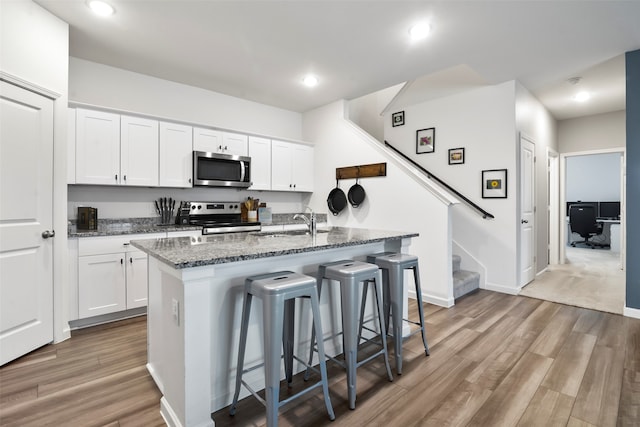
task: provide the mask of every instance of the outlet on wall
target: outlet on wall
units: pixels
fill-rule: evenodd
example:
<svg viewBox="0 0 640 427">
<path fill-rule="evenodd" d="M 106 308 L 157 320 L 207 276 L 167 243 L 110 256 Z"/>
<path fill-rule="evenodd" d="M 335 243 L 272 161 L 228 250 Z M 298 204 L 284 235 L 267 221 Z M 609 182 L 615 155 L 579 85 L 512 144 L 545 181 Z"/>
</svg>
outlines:
<svg viewBox="0 0 640 427">
<path fill-rule="evenodd" d="M 173 319 L 177 327 L 180 323 L 179 320 L 179 303 L 174 297 L 172 300 L 172 313 Z"/>
</svg>

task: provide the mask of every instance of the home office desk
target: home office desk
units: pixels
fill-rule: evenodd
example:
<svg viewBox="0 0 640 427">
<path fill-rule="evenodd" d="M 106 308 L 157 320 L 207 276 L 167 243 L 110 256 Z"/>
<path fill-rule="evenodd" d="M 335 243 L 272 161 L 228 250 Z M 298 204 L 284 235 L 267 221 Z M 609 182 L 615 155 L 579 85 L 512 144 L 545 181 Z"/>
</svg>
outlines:
<svg viewBox="0 0 640 427">
<path fill-rule="evenodd" d="M 603 223 L 603 234 L 592 238 L 593 243 L 601 243 L 606 245 L 610 245 L 610 250 L 613 252 L 620 252 L 620 219 L 598 219 L 597 222 Z M 583 241 L 582 237 L 576 233 L 572 233 L 569 222 L 569 217 L 566 217 L 567 229 L 567 245 L 569 245 L 575 241 Z"/>
</svg>

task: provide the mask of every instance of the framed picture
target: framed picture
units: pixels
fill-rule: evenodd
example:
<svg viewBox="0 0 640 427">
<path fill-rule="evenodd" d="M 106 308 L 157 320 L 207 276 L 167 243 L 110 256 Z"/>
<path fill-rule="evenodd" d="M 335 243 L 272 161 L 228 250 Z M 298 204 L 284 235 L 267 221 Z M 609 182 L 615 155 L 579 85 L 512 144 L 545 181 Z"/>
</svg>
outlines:
<svg viewBox="0 0 640 427">
<path fill-rule="evenodd" d="M 448 149 L 448 163 L 449 165 L 464 164 L 465 160 L 464 157 L 465 149 L 463 148 L 456 148 L 452 149 Z"/>
<path fill-rule="evenodd" d="M 434 152 L 435 148 L 435 128 L 426 128 L 428 129 L 417 130 L 416 135 L 416 154 L 429 153 Z"/>
<path fill-rule="evenodd" d="M 392 125 L 393 127 L 400 126 L 404 125 L 404 111 L 400 111 L 392 114 Z"/>
<path fill-rule="evenodd" d="M 482 198 L 507 198 L 507 169 L 498 169 L 494 170 L 482 170 Z"/>
</svg>

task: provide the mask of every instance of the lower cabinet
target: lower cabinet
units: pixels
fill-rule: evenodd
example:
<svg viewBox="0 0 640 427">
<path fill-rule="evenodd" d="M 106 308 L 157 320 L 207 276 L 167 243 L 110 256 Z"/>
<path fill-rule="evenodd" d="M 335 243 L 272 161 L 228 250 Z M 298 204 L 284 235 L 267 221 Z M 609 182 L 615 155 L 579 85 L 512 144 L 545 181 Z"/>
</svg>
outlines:
<svg viewBox="0 0 640 427">
<path fill-rule="evenodd" d="M 150 239 L 167 236 L 163 234 L 150 234 L 88 238 L 79 239 L 78 248 L 78 319 L 86 318 L 146 306 L 147 302 L 147 289 L 148 283 L 147 270 L 148 258 L 146 254 L 130 246 L 128 241 L 138 239 Z"/>
</svg>

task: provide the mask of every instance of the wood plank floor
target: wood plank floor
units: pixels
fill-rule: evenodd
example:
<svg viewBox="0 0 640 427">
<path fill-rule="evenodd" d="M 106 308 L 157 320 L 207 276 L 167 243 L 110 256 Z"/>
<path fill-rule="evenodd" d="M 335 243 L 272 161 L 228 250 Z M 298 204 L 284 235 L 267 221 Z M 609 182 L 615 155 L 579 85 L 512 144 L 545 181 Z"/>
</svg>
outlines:
<svg viewBox="0 0 640 427">
<path fill-rule="evenodd" d="M 431 356 L 425 357 L 418 334 L 405 341 L 404 374 L 388 382 L 380 359 L 358 369 L 356 410 L 348 410 L 345 376 L 341 369 L 329 364 L 331 397 L 337 419 L 333 422 L 328 420 L 320 392 L 312 393 L 281 408 L 280 426 L 636 426 L 640 425 L 640 320 L 524 297 L 481 291 L 460 300 L 455 307 L 447 309 L 425 304 Z M 160 394 L 146 371 L 146 324 L 144 316 L 75 332 L 69 341 L 44 347 L 0 368 L 0 426 L 164 426 L 159 411 Z M 226 408 L 211 415 L 217 426 L 260 426 L 265 424 L 264 408 L 252 397 L 240 402 L 237 414 L 231 418 Z M 291 390 L 281 389 L 283 396 L 305 386 L 298 375 Z M 411 317 L 415 316 L 415 307 L 412 303 Z"/>
</svg>

